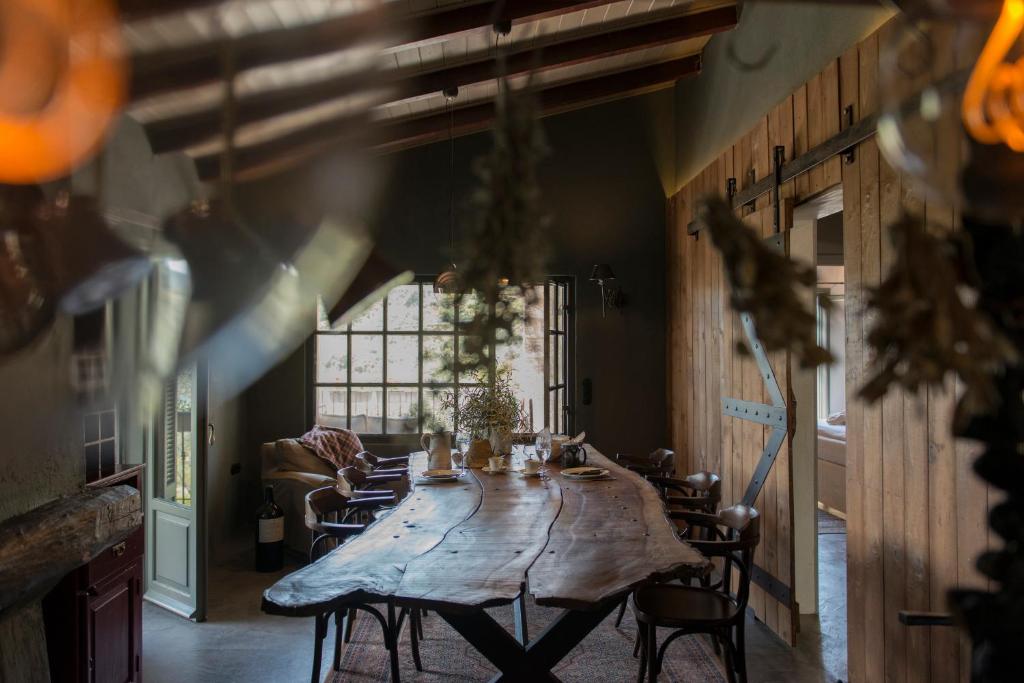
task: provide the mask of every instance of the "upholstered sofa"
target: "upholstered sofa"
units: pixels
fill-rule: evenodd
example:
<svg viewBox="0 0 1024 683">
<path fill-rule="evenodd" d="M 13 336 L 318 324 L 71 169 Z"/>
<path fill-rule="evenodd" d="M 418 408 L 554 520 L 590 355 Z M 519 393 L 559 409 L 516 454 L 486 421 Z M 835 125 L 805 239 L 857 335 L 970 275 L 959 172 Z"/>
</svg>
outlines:
<svg viewBox="0 0 1024 683">
<path fill-rule="evenodd" d="M 344 491 L 349 487 L 343 479 L 338 477 L 333 467 L 296 439 L 290 438 L 262 444 L 260 449 L 262 485 L 273 487 L 275 501 L 285 513 L 285 545 L 288 550 L 306 558 L 312 537 L 305 523 L 306 506 L 304 497 L 312 490 L 326 486 L 340 486 Z M 408 493 L 408 481 L 387 483 L 381 487 L 394 491 L 399 500 Z"/>
</svg>

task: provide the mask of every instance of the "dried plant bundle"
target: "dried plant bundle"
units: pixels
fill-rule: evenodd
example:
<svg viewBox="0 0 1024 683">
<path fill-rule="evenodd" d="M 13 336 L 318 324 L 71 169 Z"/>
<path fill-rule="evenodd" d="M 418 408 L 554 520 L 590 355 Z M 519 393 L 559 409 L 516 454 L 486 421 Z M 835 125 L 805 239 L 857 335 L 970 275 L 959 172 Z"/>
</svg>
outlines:
<svg viewBox="0 0 1024 683">
<path fill-rule="evenodd" d="M 697 213 L 710 233 L 714 246 L 721 254 L 730 286 L 730 303 L 736 312 L 750 314 L 760 340 L 766 351 L 788 350 L 796 355 L 802 367 L 812 367 L 833 361 L 831 353 L 817 344 L 817 316 L 800 301 L 797 288 L 813 288 L 816 282 L 814 269 L 796 263 L 764 242 L 756 232 L 740 220 L 726 201 L 716 196 L 703 199 Z M 742 341 L 737 348 L 742 353 L 750 353 Z M 821 304 L 827 307 L 831 302 L 824 296 Z"/>
<path fill-rule="evenodd" d="M 1016 363 L 1019 357 L 1013 344 L 994 327 L 990 318 L 976 306 L 978 278 L 972 265 L 971 243 L 966 233 L 960 232 L 939 236 L 931 233 L 921 218 L 906 215 L 889 229 L 897 258 L 880 286 L 869 290 L 867 305 L 876 313 L 875 322 L 866 339 L 875 353 L 870 380 L 860 389 L 860 395 L 870 402 L 881 398 L 895 384 L 913 392 L 923 385 L 940 385 L 949 373 L 955 374 L 963 384 L 964 392 L 957 406 L 956 424 L 997 404 L 999 395 L 993 378 L 1008 364 Z"/>
<path fill-rule="evenodd" d="M 470 200 L 470 216 L 461 250 L 460 271 L 464 287 L 455 297 L 456 306 L 460 308 L 460 330 L 465 344 L 452 360 L 455 372 L 464 373 L 487 369 L 492 361 L 488 352 L 495 344 L 514 339 L 516 326 L 536 302 L 538 295 L 533 285 L 544 282 L 549 246 L 546 232 L 548 221 L 542 208 L 537 168 L 547 149 L 537 115 L 534 99 L 529 87 L 513 91 L 504 80 L 500 83 L 492 150 L 476 162 L 475 170 L 479 183 Z M 517 304 L 517 300 L 525 300 L 526 306 Z"/>
<path fill-rule="evenodd" d="M 517 398 L 511 369 L 500 369 L 496 374 L 493 382 L 489 382 L 488 374 L 484 371 L 478 371 L 474 377 L 477 386 L 461 386 L 458 400 L 454 392 L 446 392 L 441 399 L 441 410 L 447 414 L 453 414 L 458 411 L 460 429 L 469 433 L 475 438 L 487 438 L 492 430 L 504 436 L 509 436 L 522 428 L 527 419 Z"/>
</svg>

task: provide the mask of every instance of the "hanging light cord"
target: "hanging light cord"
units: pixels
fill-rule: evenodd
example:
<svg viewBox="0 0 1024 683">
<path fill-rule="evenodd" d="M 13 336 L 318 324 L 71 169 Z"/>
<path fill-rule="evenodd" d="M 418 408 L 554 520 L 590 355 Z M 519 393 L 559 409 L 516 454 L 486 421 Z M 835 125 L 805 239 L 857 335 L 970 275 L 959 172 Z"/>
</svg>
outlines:
<svg viewBox="0 0 1024 683">
<path fill-rule="evenodd" d="M 450 174 L 449 178 L 450 182 L 449 223 L 449 255 L 454 270 L 455 264 L 454 231 L 455 217 L 455 154 L 454 131 L 454 105 L 452 96 L 446 96 L 447 103 L 449 111 L 449 140 Z"/>
</svg>

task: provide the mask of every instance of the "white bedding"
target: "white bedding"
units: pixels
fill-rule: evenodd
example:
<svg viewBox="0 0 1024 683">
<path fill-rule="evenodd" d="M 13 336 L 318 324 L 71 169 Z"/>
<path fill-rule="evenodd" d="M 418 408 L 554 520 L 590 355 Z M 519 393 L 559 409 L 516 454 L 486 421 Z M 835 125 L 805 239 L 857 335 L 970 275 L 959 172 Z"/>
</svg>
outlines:
<svg viewBox="0 0 1024 683">
<path fill-rule="evenodd" d="M 819 436 L 823 436 L 845 442 L 846 438 L 846 424 L 836 425 L 830 424 L 825 420 L 818 420 L 817 427 L 817 432 Z"/>
</svg>

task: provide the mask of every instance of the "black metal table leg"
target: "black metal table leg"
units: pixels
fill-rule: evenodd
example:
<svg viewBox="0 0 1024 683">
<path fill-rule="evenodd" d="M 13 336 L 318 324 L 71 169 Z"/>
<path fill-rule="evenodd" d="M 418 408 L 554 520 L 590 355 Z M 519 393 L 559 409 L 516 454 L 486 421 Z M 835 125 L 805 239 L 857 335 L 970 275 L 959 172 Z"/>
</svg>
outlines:
<svg viewBox="0 0 1024 683">
<path fill-rule="evenodd" d="M 497 678 L 508 681 L 558 681 L 550 672 L 550 668 L 537 665 L 520 643 L 489 615 L 482 610 L 475 613 L 451 613 L 438 611 L 438 614 L 495 666 L 502 672 Z"/>
</svg>

